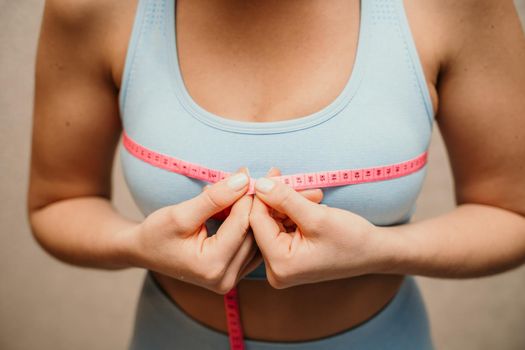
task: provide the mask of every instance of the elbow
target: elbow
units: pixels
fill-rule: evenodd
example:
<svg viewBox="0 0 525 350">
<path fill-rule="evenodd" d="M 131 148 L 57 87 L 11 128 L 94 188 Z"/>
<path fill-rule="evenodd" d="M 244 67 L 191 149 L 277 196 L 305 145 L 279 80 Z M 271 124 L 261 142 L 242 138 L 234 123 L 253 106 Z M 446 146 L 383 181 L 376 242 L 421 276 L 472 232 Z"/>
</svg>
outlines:
<svg viewBox="0 0 525 350">
<path fill-rule="evenodd" d="M 50 204 L 52 204 L 52 201 L 46 201 L 40 193 L 39 195 L 32 185 L 31 182 L 26 194 L 25 211 L 27 224 L 30 232 L 33 238 L 41 249 L 52 257 L 63 262 L 68 262 L 68 260 L 53 243 L 53 240 L 49 232 L 47 222 L 54 221 L 50 218 L 48 218 L 48 213 L 47 209 Z"/>
<path fill-rule="evenodd" d="M 66 258 L 53 246 L 52 242 L 47 235 L 43 227 L 43 223 L 46 219 L 42 217 L 46 214 L 40 209 L 36 209 L 32 210 L 28 209 L 27 212 L 27 220 L 29 229 L 31 234 L 33 238 L 41 249 L 49 255 L 58 260 L 64 262 L 68 262 Z"/>
<path fill-rule="evenodd" d="M 28 204 L 26 211 L 26 218 L 31 235 L 41 249 L 50 256 L 61 262 L 72 265 L 78 265 L 75 258 L 67 251 L 67 247 L 60 241 L 58 231 L 57 233 L 56 219 L 50 216 L 48 210 L 48 205 L 44 205 L 36 207 L 32 207 Z"/>
<path fill-rule="evenodd" d="M 53 250 L 45 238 L 45 236 L 42 231 L 40 222 L 42 221 L 41 217 L 45 214 L 41 212 L 45 206 L 44 204 L 37 204 L 34 196 L 29 189 L 26 196 L 25 218 L 30 232 L 33 238 L 36 242 L 44 251 L 53 256 L 55 255 Z"/>
</svg>

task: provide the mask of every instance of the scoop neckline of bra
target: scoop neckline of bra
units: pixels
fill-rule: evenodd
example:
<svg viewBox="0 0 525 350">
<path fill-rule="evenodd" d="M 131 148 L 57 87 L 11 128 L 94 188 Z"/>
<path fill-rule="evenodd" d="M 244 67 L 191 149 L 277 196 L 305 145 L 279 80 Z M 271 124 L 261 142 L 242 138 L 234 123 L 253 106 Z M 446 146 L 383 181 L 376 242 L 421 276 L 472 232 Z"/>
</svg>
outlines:
<svg viewBox="0 0 525 350">
<path fill-rule="evenodd" d="M 253 122 L 230 119 L 210 112 L 198 104 L 190 95 L 184 83 L 179 63 L 176 36 L 176 0 L 169 2 L 168 20 L 166 21 L 169 45 L 168 56 L 173 78 L 174 90 L 181 104 L 191 116 L 212 127 L 225 131 L 248 134 L 265 134 L 282 133 L 305 129 L 322 123 L 332 118 L 346 106 L 350 103 L 358 88 L 363 78 L 367 61 L 366 56 L 370 44 L 369 40 L 369 26 L 367 22 L 367 13 L 364 9 L 366 1 L 360 0 L 359 9 L 360 15 L 358 37 L 352 70 L 342 90 L 329 104 L 312 113 L 291 119 L 271 122 Z"/>
</svg>

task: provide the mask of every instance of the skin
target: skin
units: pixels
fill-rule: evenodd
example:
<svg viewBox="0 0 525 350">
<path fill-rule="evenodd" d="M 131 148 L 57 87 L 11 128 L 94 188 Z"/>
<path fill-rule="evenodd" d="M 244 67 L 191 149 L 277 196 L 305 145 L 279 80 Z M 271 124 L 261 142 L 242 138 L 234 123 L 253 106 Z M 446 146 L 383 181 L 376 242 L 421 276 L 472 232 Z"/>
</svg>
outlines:
<svg viewBox="0 0 525 350">
<path fill-rule="evenodd" d="M 514 268 L 525 262 L 525 41 L 512 0 L 405 0 L 405 5 L 436 113 L 436 122 L 445 142 L 453 174 L 456 209 L 429 219 L 392 227 L 377 227 L 348 211 L 320 205 L 322 190 L 299 193 L 277 184 L 271 192 L 244 196 L 243 191 L 229 192 L 223 183 L 206 189 L 194 201 L 170 208 L 139 223 L 123 216 L 111 205 L 111 176 L 113 157 L 122 129 L 117 101 L 125 55 L 136 4 L 126 0 L 47 0 L 37 55 L 30 181 L 27 196 L 28 219 L 35 238 L 51 255 L 71 264 L 108 269 L 135 267 L 151 268 L 160 286 L 191 316 L 212 328 L 226 332 L 223 295 L 243 273 L 241 267 L 265 259 L 269 281 L 240 280 L 241 314 L 246 338 L 269 340 L 309 340 L 330 335 L 359 324 L 381 309 L 397 292 L 403 274 L 445 278 L 469 278 L 494 274 Z M 190 95 L 206 110 L 235 119 L 261 122 L 294 118 L 312 112 L 333 101 L 345 82 L 356 45 L 358 13 L 357 1 L 240 2 L 239 1 L 179 1 L 178 8 L 181 69 Z M 239 203 L 227 232 L 237 238 L 230 251 L 219 237 L 200 258 L 219 272 L 231 267 L 228 273 L 208 273 L 173 262 L 167 250 L 153 255 L 154 248 L 191 236 L 204 242 L 196 217 L 191 223 L 173 219 L 203 209 L 210 215 L 233 203 Z M 154 239 L 149 235 L 158 224 L 171 225 L 169 232 Z M 317 83 L 321 78 L 331 88 L 320 93 Z M 254 41 L 265 59 L 255 60 Z M 276 254 L 289 246 L 295 254 Z M 206 35 L 212 22 L 215 29 L 213 38 Z M 218 258 L 227 256 L 236 263 L 226 264 Z M 236 70 L 226 69 L 235 57 Z M 290 45 L 301 39 L 305 46 Z M 280 174 L 276 168 L 268 176 Z M 181 251 L 173 257 L 183 259 Z M 261 79 L 245 79 L 256 75 Z"/>
</svg>

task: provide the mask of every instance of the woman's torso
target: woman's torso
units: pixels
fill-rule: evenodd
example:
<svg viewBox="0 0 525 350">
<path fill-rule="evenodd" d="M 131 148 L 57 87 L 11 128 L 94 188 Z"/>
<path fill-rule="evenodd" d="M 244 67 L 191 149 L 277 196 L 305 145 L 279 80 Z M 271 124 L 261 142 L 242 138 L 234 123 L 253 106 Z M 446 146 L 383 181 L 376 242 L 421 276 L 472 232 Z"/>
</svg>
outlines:
<svg viewBox="0 0 525 350">
<path fill-rule="evenodd" d="M 247 165 L 253 178 L 263 176 L 271 165 L 278 167 L 283 174 L 380 165 L 407 160 L 425 151 L 430 140 L 432 106 L 437 109 L 434 85 L 423 80 L 433 81 L 437 70 L 428 46 L 419 39 L 424 21 L 415 1 L 404 4 L 408 13 L 420 16 L 410 22 L 419 53 L 416 60 L 398 1 L 363 1 L 361 19 L 359 1 L 324 1 L 320 0 L 285 2 L 275 0 L 256 3 L 240 1 L 180 1 L 175 5 L 167 0 L 143 0 L 139 5 L 143 18 L 135 18 L 135 12 L 127 9 L 119 20 L 123 23 L 117 39 L 123 48 L 114 60 L 114 79 L 119 84 L 124 79 L 120 103 L 124 129 L 137 141 L 159 152 L 214 168 L 230 171 Z M 255 339 L 288 341 L 314 339 L 335 334 L 362 322 L 384 307 L 398 290 L 402 276 L 377 274 L 299 286 L 280 290 L 272 288 L 265 279 L 263 265 L 248 278 L 239 282 L 240 306 L 245 337 Z M 378 226 L 407 223 L 412 214 L 427 167 L 404 178 L 380 182 L 324 189 L 323 203 L 357 212 Z M 163 206 L 174 204 L 199 194 L 204 182 L 154 168 L 133 157 L 120 148 L 126 182 L 137 204 L 145 215 Z M 223 296 L 197 286 L 156 274 L 159 284 L 190 316 L 211 327 L 227 333 Z M 131 49 L 137 55 L 125 56 L 133 25 L 135 31 Z M 220 223 L 212 219 L 207 223 L 210 232 L 214 232 Z M 177 35 L 170 31 L 176 8 Z M 429 97 L 422 85 L 430 90 Z"/>
</svg>

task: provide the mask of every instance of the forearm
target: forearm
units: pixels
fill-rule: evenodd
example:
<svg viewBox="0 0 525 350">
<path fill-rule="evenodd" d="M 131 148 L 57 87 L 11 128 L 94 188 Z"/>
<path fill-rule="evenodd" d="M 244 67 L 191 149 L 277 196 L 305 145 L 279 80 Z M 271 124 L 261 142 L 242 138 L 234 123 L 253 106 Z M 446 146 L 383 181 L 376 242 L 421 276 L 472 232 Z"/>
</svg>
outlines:
<svg viewBox="0 0 525 350">
<path fill-rule="evenodd" d="M 409 274 L 445 278 L 467 278 L 484 276 L 498 273 L 514 268 L 525 262 L 525 218 L 518 214 L 496 207 L 477 204 L 461 204 L 451 211 L 442 215 L 424 220 L 403 225 L 386 227 L 379 227 L 379 234 L 376 242 L 383 257 L 380 269 L 382 273 Z"/>
<path fill-rule="evenodd" d="M 29 214 L 29 221 L 33 235 L 42 247 L 56 258 L 68 263 L 82 266 L 109 269 L 115 269 L 129 267 L 127 253 L 128 236 L 135 230 L 139 223 L 125 218 L 116 211 L 109 200 L 101 197 L 92 196 L 62 200 L 48 205 Z"/>
</svg>

